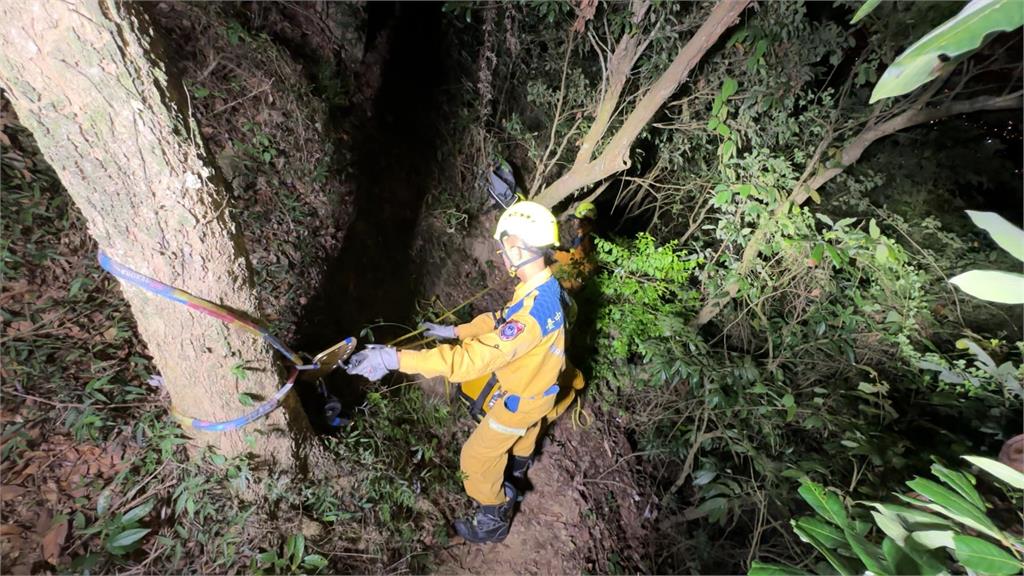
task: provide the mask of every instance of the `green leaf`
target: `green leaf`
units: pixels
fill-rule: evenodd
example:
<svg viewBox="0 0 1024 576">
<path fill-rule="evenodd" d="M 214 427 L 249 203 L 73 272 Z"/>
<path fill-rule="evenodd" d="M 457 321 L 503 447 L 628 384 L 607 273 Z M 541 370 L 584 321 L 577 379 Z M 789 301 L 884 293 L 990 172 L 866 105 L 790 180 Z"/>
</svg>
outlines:
<svg viewBox="0 0 1024 576">
<path fill-rule="evenodd" d="M 979 508 L 984 511 L 986 504 L 974 487 L 975 479 L 969 474 L 951 470 L 939 464 L 933 464 L 931 468 L 932 473 L 953 489 L 971 503 Z"/>
<path fill-rule="evenodd" d="M 972 296 L 988 301 L 1009 304 L 1024 304 L 1024 275 L 1018 273 L 989 270 L 971 270 L 951 278 L 949 282 L 957 286 L 962 290 Z"/>
<path fill-rule="evenodd" d="M 108 547 L 123 547 L 134 543 L 151 531 L 147 528 L 134 528 L 122 532 L 108 541 Z"/>
<path fill-rule="evenodd" d="M 919 477 L 905 483 L 912 489 L 929 499 L 932 503 L 926 503 L 900 495 L 901 499 L 927 508 L 1001 540 L 1006 538 L 983 511 L 952 491 L 933 481 Z"/>
<path fill-rule="evenodd" d="M 834 526 L 825 522 L 817 517 L 803 517 L 794 521 L 794 526 L 800 528 L 817 539 L 826 546 L 832 549 L 844 548 L 848 547 L 847 543 L 842 531 Z"/>
<path fill-rule="evenodd" d="M 75 296 L 80 290 L 87 279 L 85 278 L 77 278 L 72 281 L 70 285 L 68 297 L 70 298 Z"/>
<path fill-rule="evenodd" d="M 756 42 L 752 55 L 745 64 L 746 69 L 750 72 L 752 72 L 760 65 L 762 57 L 765 53 L 767 51 L 768 43 L 767 39 L 762 38 Z"/>
<path fill-rule="evenodd" d="M 886 534 L 888 538 L 901 546 L 905 541 L 909 534 L 896 515 L 886 512 L 882 512 L 872 511 L 871 513 L 878 527 Z"/>
<path fill-rule="evenodd" d="M 737 90 L 738 86 L 738 82 L 734 79 L 730 77 L 727 77 L 724 82 L 722 88 L 721 93 L 723 100 L 727 99 L 733 95 Z"/>
<path fill-rule="evenodd" d="M 934 552 L 925 548 L 913 540 L 908 539 L 903 549 L 918 565 L 920 569 L 911 573 L 928 575 L 949 574 L 945 564 L 945 556 L 941 562 Z"/>
<path fill-rule="evenodd" d="M 298 566 L 305 554 L 305 536 L 299 532 L 288 537 L 286 541 L 284 559 L 289 560 L 293 570 Z"/>
<path fill-rule="evenodd" d="M 97 504 L 96 508 L 97 516 L 104 516 L 109 509 L 112 498 L 112 493 L 110 487 L 101 492 L 97 500 Z"/>
<path fill-rule="evenodd" d="M 1011 486 L 1020 490 L 1024 490 L 1024 475 L 1016 470 L 998 461 L 987 458 L 976 456 L 963 456 L 963 458 L 993 476 L 1007 483 Z"/>
<path fill-rule="evenodd" d="M 722 155 L 723 161 L 727 161 L 734 155 L 736 146 L 735 141 L 730 139 L 724 142 L 722 146 Z"/>
<path fill-rule="evenodd" d="M 824 244 L 818 243 L 812 251 L 810 257 L 814 262 L 815 265 L 821 263 L 825 247 Z"/>
<path fill-rule="evenodd" d="M 713 522 L 722 519 L 728 510 L 728 498 L 722 497 L 717 497 L 706 500 L 692 510 L 690 518 L 701 518 L 706 516 Z"/>
<path fill-rule="evenodd" d="M 943 547 L 948 548 L 953 548 L 953 532 L 945 530 L 938 530 L 934 531 L 920 531 L 911 533 L 910 538 L 914 541 L 929 549 L 934 549 Z"/>
<path fill-rule="evenodd" d="M 146 516 L 152 509 L 155 503 L 155 499 L 151 499 L 146 502 L 125 513 L 121 521 L 123 525 L 131 524 L 137 522 Z"/>
<path fill-rule="evenodd" d="M 731 136 L 732 133 L 730 128 L 724 123 L 719 123 L 716 127 L 716 131 L 722 136 L 727 138 Z"/>
<path fill-rule="evenodd" d="M 955 554 L 959 562 L 967 568 L 981 574 L 1007 575 L 1020 573 L 1024 567 L 1020 562 L 1002 548 L 982 539 L 970 536 L 957 534 L 953 538 Z"/>
<path fill-rule="evenodd" d="M 875 255 L 875 259 L 879 264 L 883 264 L 889 261 L 889 250 L 886 244 L 882 243 L 879 243 L 876 248 Z"/>
<path fill-rule="evenodd" d="M 768 564 L 757 561 L 753 561 L 747 575 L 750 576 L 805 576 L 810 574 L 791 566 L 776 564 Z"/>
<path fill-rule="evenodd" d="M 931 31 L 898 56 L 887 69 L 873 90 L 869 103 L 873 103 L 883 98 L 893 97 L 908 93 L 939 75 L 944 62 L 978 48 L 991 32 L 1013 30 L 1024 24 L 1024 5 L 1018 0 L 972 0 L 957 15 Z"/>
<path fill-rule="evenodd" d="M 968 211 L 967 213 L 975 225 L 985 230 L 1000 247 L 1019 260 L 1024 261 L 1024 230 L 1014 225 L 998 214 L 991 212 Z"/>
<path fill-rule="evenodd" d="M 731 188 L 724 188 L 716 194 L 714 198 L 714 202 L 716 206 L 723 206 L 730 203 L 733 195 L 733 192 Z"/>
<path fill-rule="evenodd" d="M 860 566 L 856 566 L 846 559 L 841 557 L 835 553 L 834 549 L 826 545 L 815 537 L 816 536 L 808 532 L 801 527 L 797 525 L 797 522 L 792 522 L 794 532 L 805 542 L 811 545 L 820 552 L 837 571 L 845 576 L 862 573 Z"/>
<path fill-rule="evenodd" d="M 904 527 L 910 530 L 936 529 L 945 528 L 952 528 L 953 526 L 949 521 L 939 516 L 914 508 L 891 504 L 884 504 L 873 502 L 866 503 L 879 511 L 896 517 Z M 910 500 L 916 504 L 922 504 L 917 500 Z"/>
<path fill-rule="evenodd" d="M 830 258 L 833 262 L 837 269 L 842 266 L 842 259 L 839 253 L 835 247 L 830 244 L 826 244 L 825 249 Z"/>
<path fill-rule="evenodd" d="M 878 239 L 880 236 L 880 230 L 875 220 L 876 219 L 871 218 L 869 222 L 869 234 L 872 239 Z"/>
<path fill-rule="evenodd" d="M 948 488 L 934 481 L 919 477 L 917 477 L 913 480 L 906 482 L 908 486 L 933 502 L 939 504 L 959 513 L 984 513 L 984 506 L 978 506 L 965 499 Z"/>
<path fill-rule="evenodd" d="M 302 561 L 302 564 L 307 567 L 313 568 L 318 570 L 323 568 L 328 565 L 328 561 L 322 556 L 318 554 L 311 554 L 304 557 Z"/>
<path fill-rule="evenodd" d="M 807 192 L 809 197 L 817 204 L 821 204 L 821 197 L 817 190 L 813 188 L 807 188 Z"/>
<path fill-rule="evenodd" d="M 968 339 L 964 338 L 957 340 L 955 344 L 958 349 L 964 350 L 968 350 L 977 357 L 978 360 L 987 366 L 994 369 L 996 368 L 996 363 L 992 359 L 979 345 Z"/>
<path fill-rule="evenodd" d="M 862 561 L 867 569 L 876 574 L 894 574 L 895 572 L 888 564 L 880 548 L 869 542 L 862 536 L 849 529 L 845 530 L 845 536 L 857 557 Z"/>
<path fill-rule="evenodd" d="M 255 400 L 252 395 L 243 392 L 238 394 L 238 400 L 241 405 L 245 407 L 250 407 L 255 405 Z"/>
<path fill-rule="evenodd" d="M 93 554 L 88 554 L 75 558 L 70 565 L 70 571 L 76 573 L 92 573 L 92 568 L 103 558 L 103 554 L 95 553 Z"/>
<path fill-rule="evenodd" d="M 882 0 L 867 0 L 856 12 L 851 20 L 851 24 L 855 24 L 866 16 L 875 9 Z"/>
<path fill-rule="evenodd" d="M 797 491 L 805 501 L 820 515 L 833 524 L 841 528 L 845 528 L 849 524 L 845 508 L 838 495 L 826 489 L 819 484 L 806 480 Z"/>
<path fill-rule="evenodd" d="M 913 558 L 895 541 L 891 538 L 887 537 L 882 541 L 882 550 L 889 564 L 892 568 L 895 574 L 917 574 L 921 572 Z"/>
</svg>

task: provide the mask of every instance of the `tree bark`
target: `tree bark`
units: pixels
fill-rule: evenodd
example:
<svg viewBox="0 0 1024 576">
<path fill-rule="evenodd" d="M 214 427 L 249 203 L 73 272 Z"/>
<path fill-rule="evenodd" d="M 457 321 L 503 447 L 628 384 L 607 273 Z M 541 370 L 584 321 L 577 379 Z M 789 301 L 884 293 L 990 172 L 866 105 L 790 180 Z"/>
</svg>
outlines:
<svg viewBox="0 0 1024 576">
<path fill-rule="evenodd" d="M 612 119 L 625 85 L 641 51 L 640 38 L 634 33 L 626 32 L 619 41 L 614 52 L 609 57 L 606 71 L 606 84 L 603 88 L 602 95 L 596 109 L 595 119 L 587 133 L 581 141 L 573 168 L 584 166 L 589 163 L 598 144 L 603 137 Z M 635 0 L 632 4 L 633 17 L 632 21 L 635 26 L 639 27 L 649 7 L 649 2 Z"/>
<path fill-rule="evenodd" d="M 847 143 L 833 161 L 819 162 L 821 154 L 815 154 L 805 174 L 814 174 L 798 183 L 787 199 L 775 209 L 769 223 L 784 215 L 793 205 L 800 206 L 816 191 L 858 161 L 869 146 L 881 139 L 900 131 L 932 121 L 972 112 L 1013 109 L 1022 107 L 1022 92 L 1000 96 L 984 96 L 966 100 L 950 102 L 942 106 L 928 108 L 924 106 L 925 101 L 880 124 L 869 123 L 854 139 Z M 729 283 L 722 294 L 709 298 L 703 308 L 691 322 L 692 327 L 697 328 L 712 320 L 740 289 L 738 283 Z M 743 276 L 751 270 L 769 233 L 768 228 L 764 224 L 754 232 L 744 249 L 738 270 L 738 275 Z"/>
<path fill-rule="evenodd" d="M 104 0 L 63 1 L 0 2 L 0 78 L 21 121 L 33 132 L 43 153 L 86 218 L 91 236 L 115 259 L 147 275 L 230 308 L 256 316 L 256 298 L 240 233 L 226 211 L 227 195 L 212 179 L 213 172 L 180 82 L 169 80 L 149 36 L 152 27 L 137 6 Z M 188 416 L 211 420 L 234 419 L 249 410 L 238 402 L 241 391 L 268 399 L 282 384 L 284 374 L 267 344 L 251 335 L 129 285 L 121 286 L 176 409 Z M 201 442 L 230 455 L 252 452 L 279 466 L 294 463 L 310 427 L 293 393 L 280 409 L 240 430 L 220 433 L 192 433 Z M 232 375 L 239 364 L 246 370 L 244 380 Z"/>
<path fill-rule="evenodd" d="M 719 38 L 737 19 L 751 0 L 720 0 L 693 37 L 682 47 L 669 67 L 647 91 L 597 158 L 589 161 L 589 156 L 598 142 L 585 142 L 587 149 L 581 150 L 572 168 L 536 196 L 533 200 L 549 207 L 554 206 L 578 190 L 626 169 L 630 166 L 629 153 L 633 143 L 652 118 L 686 79 L 692 70 Z M 599 116 L 595 126 L 600 127 L 599 135 L 603 135 L 608 123 Z M 619 96 L 613 84 L 606 96 L 613 96 L 617 102 Z M 599 105 L 599 114 L 606 111 Z M 581 161 L 581 154 L 588 162 Z"/>
</svg>

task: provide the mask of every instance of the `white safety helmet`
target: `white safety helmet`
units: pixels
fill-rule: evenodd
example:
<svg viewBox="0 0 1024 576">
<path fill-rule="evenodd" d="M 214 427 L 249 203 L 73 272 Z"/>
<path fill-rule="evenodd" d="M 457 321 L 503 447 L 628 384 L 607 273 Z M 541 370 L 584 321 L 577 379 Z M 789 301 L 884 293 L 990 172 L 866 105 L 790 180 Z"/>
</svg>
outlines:
<svg viewBox="0 0 1024 576">
<path fill-rule="evenodd" d="M 500 242 L 506 235 L 514 235 L 531 247 L 540 248 L 556 245 L 559 241 L 557 220 L 551 212 L 544 206 L 535 202 L 527 201 L 520 201 L 505 210 L 500 217 L 495 230 L 494 239 Z"/>
</svg>

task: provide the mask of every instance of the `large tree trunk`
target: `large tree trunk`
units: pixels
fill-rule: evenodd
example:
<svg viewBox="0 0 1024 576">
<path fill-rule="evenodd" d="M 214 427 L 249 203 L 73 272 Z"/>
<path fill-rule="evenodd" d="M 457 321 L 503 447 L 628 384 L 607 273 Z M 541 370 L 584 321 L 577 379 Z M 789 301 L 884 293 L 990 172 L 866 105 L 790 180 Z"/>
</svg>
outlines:
<svg viewBox="0 0 1024 576">
<path fill-rule="evenodd" d="M 150 276 L 230 308 L 256 315 L 256 299 L 240 234 L 228 216 L 226 192 L 217 185 L 180 82 L 170 81 L 149 37 L 151 27 L 138 6 L 103 0 L 67 2 L 35 0 L 0 3 L 0 78 L 22 123 L 34 133 L 41 150 L 86 218 L 91 235 L 114 259 Z M 281 386 L 283 373 L 268 345 L 248 334 L 126 284 L 123 290 L 176 409 L 189 416 L 210 420 L 232 419 L 249 410 L 238 402 L 240 391 L 267 398 Z M 280 465 L 292 463 L 310 427 L 293 393 L 279 410 L 239 431 L 193 435 L 229 455 L 252 452 Z M 246 378 L 235 377 L 239 364 L 245 368 Z"/>
</svg>

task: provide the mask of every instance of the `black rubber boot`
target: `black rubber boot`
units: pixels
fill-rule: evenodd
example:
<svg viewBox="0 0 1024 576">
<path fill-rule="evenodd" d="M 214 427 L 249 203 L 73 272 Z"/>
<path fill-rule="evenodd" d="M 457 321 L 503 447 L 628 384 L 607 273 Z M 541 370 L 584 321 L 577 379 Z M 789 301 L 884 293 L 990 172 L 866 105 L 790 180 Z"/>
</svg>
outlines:
<svg viewBox="0 0 1024 576">
<path fill-rule="evenodd" d="M 517 498 L 517 491 L 510 483 L 505 482 L 503 486 L 506 497 L 506 502 L 499 505 L 483 505 L 479 507 L 474 517 L 458 520 L 454 523 L 455 531 L 467 541 L 473 543 L 497 543 L 502 541 L 507 537 L 514 512 L 514 508 Z"/>
<path fill-rule="evenodd" d="M 512 456 L 511 473 L 512 477 L 518 480 L 525 480 L 527 472 L 532 463 L 532 458 L 529 457 Z"/>
</svg>

